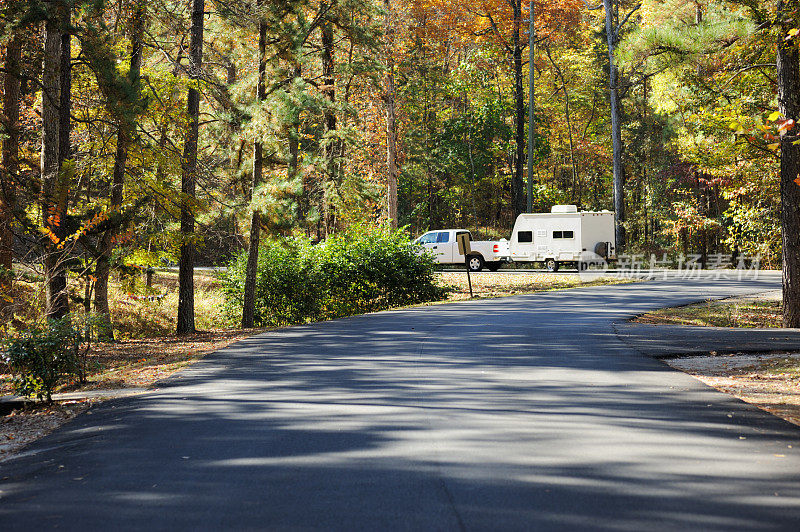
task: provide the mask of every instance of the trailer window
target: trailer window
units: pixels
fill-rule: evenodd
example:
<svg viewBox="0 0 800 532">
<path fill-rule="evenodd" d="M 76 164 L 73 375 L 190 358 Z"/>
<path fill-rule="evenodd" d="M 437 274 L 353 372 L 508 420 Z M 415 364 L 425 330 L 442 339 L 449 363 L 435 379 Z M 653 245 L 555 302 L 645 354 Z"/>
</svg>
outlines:
<svg viewBox="0 0 800 532">
<path fill-rule="evenodd" d="M 574 238 L 574 232 L 572 231 L 553 231 L 553 238 L 556 239 L 570 239 Z"/>
<path fill-rule="evenodd" d="M 436 242 L 439 243 L 445 243 L 449 241 L 449 232 L 439 232 L 438 235 Z"/>
<path fill-rule="evenodd" d="M 532 231 L 519 231 L 518 234 L 518 242 L 521 243 L 531 243 L 533 240 L 533 235 Z"/>
</svg>

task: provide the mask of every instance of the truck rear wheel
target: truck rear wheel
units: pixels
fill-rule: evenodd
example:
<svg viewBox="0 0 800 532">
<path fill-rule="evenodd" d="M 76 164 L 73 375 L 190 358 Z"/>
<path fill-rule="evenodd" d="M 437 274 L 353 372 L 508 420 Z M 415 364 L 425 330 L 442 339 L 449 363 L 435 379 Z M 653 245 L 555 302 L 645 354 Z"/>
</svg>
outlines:
<svg viewBox="0 0 800 532">
<path fill-rule="evenodd" d="M 545 262 L 545 268 L 546 268 L 548 272 L 557 272 L 559 268 L 559 263 L 554 259 L 550 258 L 552 259 L 547 259 Z"/>
<path fill-rule="evenodd" d="M 484 265 L 484 259 L 479 255 L 469 255 L 467 263 L 470 271 L 477 272 L 481 271 Z"/>
</svg>

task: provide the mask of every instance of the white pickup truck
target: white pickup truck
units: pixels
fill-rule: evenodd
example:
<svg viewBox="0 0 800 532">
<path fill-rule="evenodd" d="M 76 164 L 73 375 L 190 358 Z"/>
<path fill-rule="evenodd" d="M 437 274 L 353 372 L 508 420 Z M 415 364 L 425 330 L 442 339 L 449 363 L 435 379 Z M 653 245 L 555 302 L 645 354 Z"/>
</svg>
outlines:
<svg viewBox="0 0 800 532">
<path fill-rule="evenodd" d="M 430 231 L 417 238 L 414 242 L 430 252 L 438 264 L 464 264 L 466 258 L 459 251 L 456 236 L 463 233 L 470 235 L 470 249 L 468 264 L 471 271 L 481 271 L 485 265 L 491 272 L 499 269 L 503 262 L 508 261 L 509 254 L 509 244 L 505 239 L 498 241 L 473 241 L 469 231 L 464 229 L 446 229 Z"/>
</svg>

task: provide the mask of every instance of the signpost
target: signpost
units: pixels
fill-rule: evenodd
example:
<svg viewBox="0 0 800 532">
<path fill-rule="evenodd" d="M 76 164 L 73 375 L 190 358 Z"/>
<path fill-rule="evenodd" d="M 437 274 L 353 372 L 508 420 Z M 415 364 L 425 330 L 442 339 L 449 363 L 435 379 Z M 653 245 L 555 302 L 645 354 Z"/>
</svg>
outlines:
<svg viewBox="0 0 800 532">
<path fill-rule="evenodd" d="M 470 236 L 468 233 L 461 233 L 456 235 L 456 238 L 458 246 L 458 253 L 464 256 L 470 294 L 471 299 L 473 296 L 473 292 L 471 282 L 469 263 L 469 255 L 471 251 Z"/>
</svg>

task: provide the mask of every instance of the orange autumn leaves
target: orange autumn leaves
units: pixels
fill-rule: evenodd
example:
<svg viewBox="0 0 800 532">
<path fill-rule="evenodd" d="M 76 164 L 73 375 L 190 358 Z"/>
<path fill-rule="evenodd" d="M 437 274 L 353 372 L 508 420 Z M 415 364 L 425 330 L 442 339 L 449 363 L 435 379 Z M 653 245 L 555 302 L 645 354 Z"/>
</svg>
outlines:
<svg viewBox="0 0 800 532">
<path fill-rule="evenodd" d="M 423 18 L 434 25 L 446 36 L 454 32 L 463 39 L 478 42 L 495 42 L 499 36 L 508 36 L 514 32 L 515 24 L 521 24 L 521 39 L 526 43 L 528 39 L 527 30 L 529 13 L 527 0 L 464 0 L 457 2 L 450 0 L 410 0 L 411 9 L 419 18 Z M 583 17 L 586 12 L 585 6 L 581 0 L 556 0 L 549 2 L 534 1 L 537 36 L 558 40 L 575 32 L 582 23 Z M 515 12 L 521 14 L 515 17 Z"/>
</svg>

